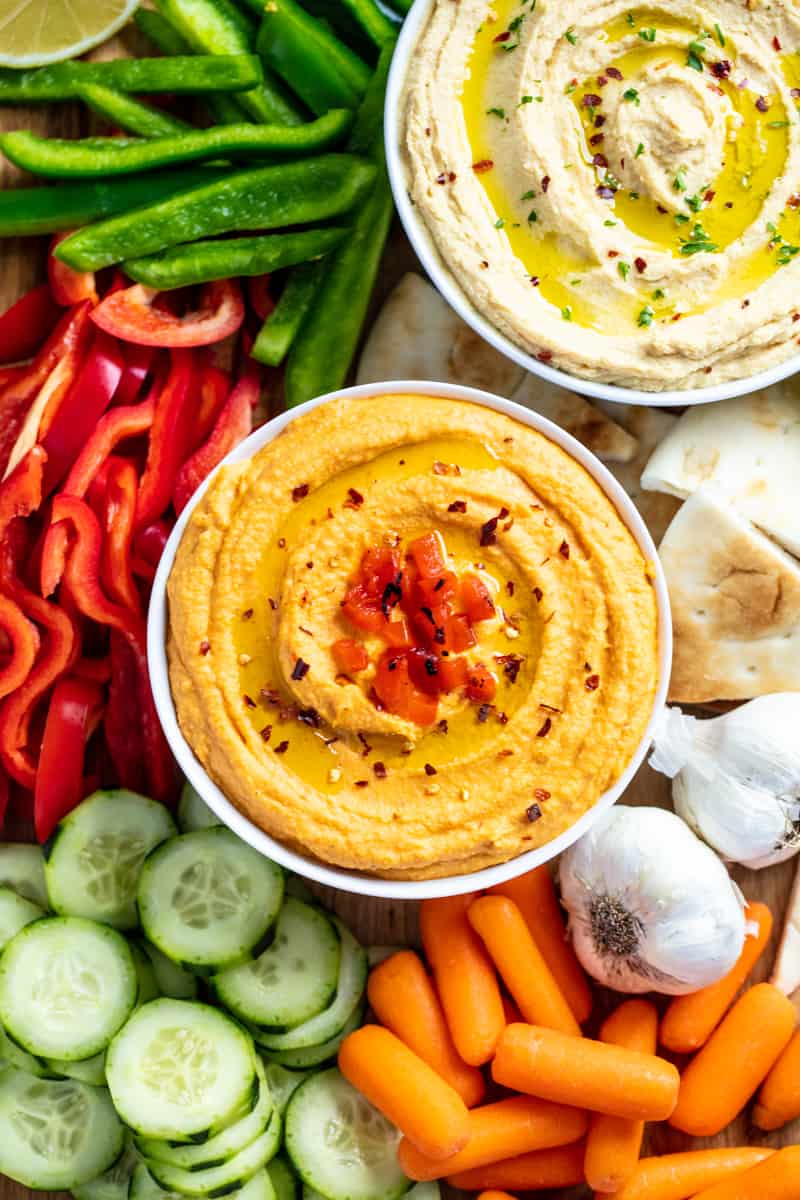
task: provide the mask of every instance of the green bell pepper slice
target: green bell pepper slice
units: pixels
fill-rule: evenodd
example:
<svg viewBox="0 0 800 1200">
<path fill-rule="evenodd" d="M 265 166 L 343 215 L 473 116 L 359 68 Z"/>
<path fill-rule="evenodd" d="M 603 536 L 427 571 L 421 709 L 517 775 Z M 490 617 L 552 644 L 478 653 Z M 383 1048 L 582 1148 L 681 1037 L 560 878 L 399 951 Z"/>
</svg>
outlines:
<svg viewBox="0 0 800 1200">
<path fill-rule="evenodd" d="M 265 365 L 277 366 L 282 362 L 289 350 L 323 280 L 325 273 L 325 259 L 315 262 L 308 262 L 297 267 L 289 274 L 275 308 L 266 319 L 251 349 L 251 356 Z"/>
<path fill-rule="evenodd" d="M 354 20 L 376 47 L 381 48 L 387 42 L 396 39 L 399 21 L 392 21 L 378 6 L 375 0 L 341 0 L 342 5 L 350 14 Z"/>
<path fill-rule="evenodd" d="M 159 138 L 182 133 L 193 128 L 188 123 L 159 110 L 117 90 L 95 84 L 83 84 L 78 88 L 78 98 L 94 111 L 115 125 L 134 135 L 147 138 Z"/>
<path fill-rule="evenodd" d="M 263 68 L 257 56 L 245 54 L 223 56 L 207 55 L 190 57 L 122 59 L 98 63 L 79 61 L 58 63 L 30 70 L 0 68 L 0 104 L 21 104 L 73 100 L 78 98 L 80 87 L 86 84 L 98 84 L 124 92 L 143 93 L 167 93 L 244 92 L 260 83 L 263 78 Z"/>
<path fill-rule="evenodd" d="M 352 51 L 293 0 L 272 0 L 264 14 L 257 47 L 266 66 L 281 76 L 314 113 L 320 115 L 332 107 L 356 108 L 367 89 L 371 75 L 369 67 Z"/>
</svg>

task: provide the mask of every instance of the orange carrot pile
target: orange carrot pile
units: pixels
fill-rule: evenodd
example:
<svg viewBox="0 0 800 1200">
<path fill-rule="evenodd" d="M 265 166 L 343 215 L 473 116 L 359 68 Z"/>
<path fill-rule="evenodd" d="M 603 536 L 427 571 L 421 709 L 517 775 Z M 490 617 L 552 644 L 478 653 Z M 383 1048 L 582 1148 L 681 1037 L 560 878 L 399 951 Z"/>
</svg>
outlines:
<svg viewBox="0 0 800 1200">
<path fill-rule="evenodd" d="M 774 1153 L 770 1148 L 725 1148 L 685 1152 L 642 1159 L 629 1179 L 613 1196 L 613 1200 L 686 1200 L 702 1190 L 747 1171 Z"/>
<path fill-rule="evenodd" d="M 695 1200 L 800 1200 L 800 1146 L 793 1146 L 775 1153 L 745 1173 L 728 1178 L 696 1194 Z"/>
</svg>

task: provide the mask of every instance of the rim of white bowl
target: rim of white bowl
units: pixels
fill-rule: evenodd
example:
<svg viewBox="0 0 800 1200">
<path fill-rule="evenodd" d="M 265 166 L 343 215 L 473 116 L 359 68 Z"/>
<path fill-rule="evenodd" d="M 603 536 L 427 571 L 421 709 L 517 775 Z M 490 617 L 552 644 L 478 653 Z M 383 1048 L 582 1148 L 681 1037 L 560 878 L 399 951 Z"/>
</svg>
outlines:
<svg viewBox="0 0 800 1200">
<path fill-rule="evenodd" d="M 248 437 L 230 453 L 194 495 L 181 514 L 166 545 L 153 584 L 148 616 L 147 645 L 151 684 L 157 712 L 169 744 L 185 776 L 216 815 L 245 842 L 298 875 L 347 892 L 383 898 L 413 900 L 461 894 L 493 885 L 524 873 L 554 858 L 585 833 L 601 813 L 609 809 L 627 788 L 650 747 L 654 725 L 665 704 L 672 658 L 672 629 L 666 581 L 652 539 L 632 500 L 603 464 L 581 444 L 555 424 L 512 401 L 476 389 L 427 381 L 391 381 L 355 386 L 319 397 L 274 418 Z M 168 619 L 166 585 L 184 531 L 195 507 L 219 468 L 248 459 L 277 436 L 290 423 L 319 405 L 341 399 L 394 394 L 436 396 L 470 402 L 501 412 L 538 431 L 563 448 L 586 469 L 612 501 L 652 567 L 658 614 L 658 683 L 647 728 L 627 766 L 618 779 L 577 822 L 547 844 L 508 861 L 467 874 L 415 881 L 382 878 L 327 864 L 300 854 L 272 837 L 244 816 L 209 777 L 179 728 L 169 682 L 166 643 Z"/>
<path fill-rule="evenodd" d="M 384 128 L 387 167 L 395 204 L 407 237 L 433 285 L 462 319 L 496 350 L 528 371 L 551 383 L 580 394 L 620 404 L 634 404 L 652 407 L 683 407 L 710 403 L 751 393 L 781 381 L 800 371 L 800 353 L 775 366 L 754 375 L 701 388 L 653 392 L 590 380 L 544 364 L 520 347 L 487 320 L 473 305 L 440 255 L 424 222 L 409 197 L 406 171 L 401 148 L 402 94 L 411 56 L 435 0 L 415 0 L 404 22 L 394 54 L 387 85 Z"/>
</svg>

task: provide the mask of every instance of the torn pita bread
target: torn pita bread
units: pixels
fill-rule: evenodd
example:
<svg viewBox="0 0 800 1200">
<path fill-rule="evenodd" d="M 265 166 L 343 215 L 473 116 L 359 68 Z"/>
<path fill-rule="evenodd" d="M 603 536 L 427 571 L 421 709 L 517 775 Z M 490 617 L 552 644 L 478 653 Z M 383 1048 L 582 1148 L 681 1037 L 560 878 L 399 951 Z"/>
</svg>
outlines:
<svg viewBox="0 0 800 1200">
<path fill-rule="evenodd" d="M 550 383 L 535 375 L 527 374 L 510 398 L 556 423 L 600 458 L 609 463 L 629 463 L 636 454 L 637 440 L 605 413 L 582 397 Z"/>
<path fill-rule="evenodd" d="M 778 950 L 770 982 L 787 996 L 791 996 L 800 986 L 800 865 L 797 870 Z"/>
<path fill-rule="evenodd" d="M 637 451 L 629 463 L 610 463 L 610 469 L 634 502 L 657 545 L 681 505 L 680 501 L 673 496 L 644 490 L 641 485 L 641 475 L 654 450 L 673 430 L 678 421 L 678 417 L 663 409 L 629 405 L 598 401 L 598 406 L 620 423 L 638 441 Z"/>
<path fill-rule="evenodd" d="M 795 555 L 800 555 L 800 392 L 797 383 L 789 381 L 769 389 L 727 401 L 694 407 L 681 416 L 675 429 L 655 451 L 642 476 L 642 488 L 685 498 L 707 483 L 719 486 L 741 513 Z"/>
<path fill-rule="evenodd" d="M 775 692 L 800 690 L 800 564 L 738 514 L 722 494 L 712 489 L 700 489 L 681 507 L 658 548 L 669 588 L 673 619 L 674 651 L 669 700 L 686 703 L 698 703 L 710 700 L 741 700 Z"/>
<path fill-rule="evenodd" d="M 357 384 L 396 379 L 441 381 L 484 389 L 506 397 L 510 396 L 523 377 L 524 370 L 495 350 L 466 325 L 427 281 L 415 273 L 407 273 L 387 298 L 373 326 L 360 358 L 356 379 Z"/>
</svg>

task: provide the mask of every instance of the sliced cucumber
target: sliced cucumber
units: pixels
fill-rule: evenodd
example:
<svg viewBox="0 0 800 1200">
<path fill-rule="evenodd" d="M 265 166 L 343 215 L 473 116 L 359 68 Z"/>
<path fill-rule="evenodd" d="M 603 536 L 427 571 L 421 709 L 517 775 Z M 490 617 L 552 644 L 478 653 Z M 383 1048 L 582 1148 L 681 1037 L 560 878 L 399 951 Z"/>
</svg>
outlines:
<svg viewBox="0 0 800 1200">
<path fill-rule="evenodd" d="M 44 857 L 40 846 L 14 843 L 0 843 L 0 885 L 7 886 L 45 910 L 49 909 L 49 902 L 44 869 Z"/>
<path fill-rule="evenodd" d="M 257 1103 L 256 1058 L 251 1039 L 233 1020 L 217 1010 L 200 1003 L 161 998 L 139 1008 L 109 1046 L 106 1069 L 109 1088 L 120 1116 L 135 1132 L 144 1137 L 182 1141 L 203 1141 L 221 1131 Z"/>
<path fill-rule="evenodd" d="M 200 972 L 216 971 L 243 961 L 261 945 L 277 916 L 283 899 L 284 875 L 279 867 L 240 840 L 226 828 L 221 827 L 191 832 L 165 842 L 149 856 L 141 873 L 138 898 L 141 921 L 149 940 L 173 960 Z"/>
<path fill-rule="evenodd" d="M 54 1075 L 75 1079 L 91 1086 L 105 1086 L 105 1050 L 89 1059 L 74 1062 L 52 1059 L 47 1060 L 47 1064 Z"/>
<path fill-rule="evenodd" d="M 21 929 L 44 916 L 44 911 L 41 907 L 15 891 L 6 885 L 0 885 L 0 954 L 6 945 Z"/>
<path fill-rule="evenodd" d="M 198 830 L 223 825 L 191 784 L 187 780 L 182 788 L 178 809 L 178 823 L 182 832 L 193 832 Z"/>
<path fill-rule="evenodd" d="M 144 1163 L 140 1163 L 133 1173 L 129 1194 L 129 1200 L 184 1200 L 181 1193 L 166 1191 L 153 1179 Z M 263 1169 L 251 1177 L 237 1193 L 237 1200 L 277 1200 L 266 1170 Z"/>
<path fill-rule="evenodd" d="M 325 1009 L 336 991 L 340 957 L 340 942 L 336 929 L 320 909 L 290 897 L 285 900 L 279 915 L 272 944 L 255 960 L 216 975 L 213 985 L 222 1005 L 244 1020 L 280 1032 L 300 1024 Z"/>
<path fill-rule="evenodd" d="M 137 976 L 138 987 L 137 1006 L 140 1006 L 163 995 L 158 983 L 155 969 L 151 959 L 138 941 L 130 939 L 128 944 L 133 958 Z"/>
<path fill-rule="evenodd" d="M 0 1026 L 0 1067 L 10 1066 L 41 1078 L 51 1078 L 63 1076 L 63 1072 L 52 1067 L 49 1063 L 26 1052 L 13 1041 Z"/>
<path fill-rule="evenodd" d="M 271 1053 L 299 1049 L 324 1043 L 333 1037 L 343 1028 L 361 999 L 365 987 L 367 972 L 366 955 L 354 937 L 338 918 L 331 917 L 341 940 L 341 956 L 335 996 L 327 1008 L 315 1016 L 284 1033 L 259 1035 L 258 1040 Z M 292 1065 L 279 1058 L 283 1065 Z"/>
<path fill-rule="evenodd" d="M 283 1114 L 292 1094 L 307 1076 L 307 1072 L 289 1070 L 277 1063 L 263 1060 L 267 1082 L 274 1103 L 279 1112 Z"/>
<path fill-rule="evenodd" d="M 285 1138 L 286 1150 L 297 1172 L 306 1185 L 317 1190 L 330 1200 L 396 1200 L 408 1190 L 410 1183 L 401 1170 L 396 1158 L 400 1132 L 368 1102 L 336 1069 L 336 1067 L 313 1075 L 300 1086 L 291 1098 L 286 1115 Z"/>
<path fill-rule="evenodd" d="M 139 1157 L 133 1146 L 132 1140 L 128 1136 L 122 1152 L 117 1160 L 106 1172 L 85 1184 L 75 1186 L 71 1189 L 76 1200 L 127 1200 L 132 1175 L 139 1161 Z"/>
<path fill-rule="evenodd" d="M 345 1037 L 359 1027 L 363 1021 L 365 1006 L 359 1003 L 350 1018 L 340 1031 L 326 1042 L 293 1050 L 268 1052 L 276 1064 L 293 1069 L 304 1071 L 327 1064 L 336 1057 L 340 1046 Z"/>
<path fill-rule="evenodd" d="M 281 1146 L 282 1124 L 280 1116 L 275 1109 L 267 1129 L 249 1145 L 225 1163 L 205 1169 L 185 1170 L 154 1160 L 147 1160 L 148 1169 L 162 1188 L 192 1197 L 220 1197 L 240 1189 L 254 1174 L 262 1169 L 275 1155 Z"/>
<path fill-rule="evenodd" d="M 292 1168 L 284 1156 L 280 1154 L 273 1158 L 266 1168 L 275 1192 L 276 1200 L 298 1200 L 299 1182 Z"/>
<path fill-rule="evenodd" d="M 223 1164 L 247 1146 L 265 1131 L 276 1109 L 267 1081 L 264 1064 L 256 1057 L 256 1071 L 259 1083 L 259 1095 L 255 1106 L 250 1113 L 209 1140 L 199 1145 L 173 1144 L 167 1141 L 143 1138 L 137 1139 L 137 1148 L 143 1157 L 156 1160 L 175 1167 L 190 1171 L 196 1171 Z"/>
<path fill-rule="evenodd" d="M 312 892 L 304 880 L 299 876 L 291 874 L 287 876 L 285 888 L 287 894 L 305 903 L 318 903 L 317 899 Z"/>
<path fill-rule="evenodd" d="M 8 1032 L 26 1051 L 37 1056 L 75 1061 L 86 1059 L 102 1051 L 128 1018 L 136 1002 L 138 984 L 132 955 L 123 936 L 113 929 L 82 918 L 46 918 L 24 928 L 7 946 L 0 962 L 0 1019 Z"/>
<path fill-rule="evenodd" d="M 149 942 L 143 941 L 140 945 L 151 961 L 160 993 L 165 996 L 177 999 L 193 999 L 197 996 L 198 988 L 197 978 L 191 973 L 175 963 Z"/>
<path fill-rule="evenodd" d="M 164 806 L 139 794 L 123 789 L 94 792 L 60 822 L 47 845 L 45 875 L 51 908 L 59 914 L 84 917 L 122 929 L 131 929 L 137 925 L 136 897 L 139 878 L 145 858 L 155 846 L 176 833 L 175 824 Z"/>
<path fill-rule="evenodd" d="M 123 1148 L 124 1129 L 116 1114 L 107 1089 L 93 1088 L 74 1080 L 44 1081 L 12 1068 L 0 1074 L 0 1172 L 30 1188 L 46 1190 L 73 1189 L 101 1175 L 116 1161 Z"/>
</svg>

